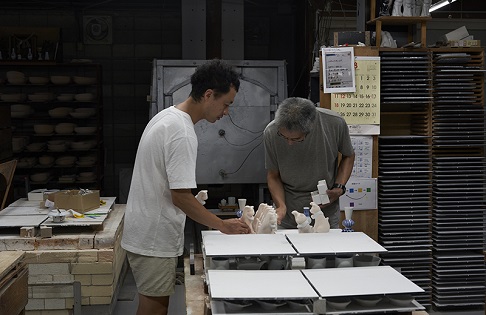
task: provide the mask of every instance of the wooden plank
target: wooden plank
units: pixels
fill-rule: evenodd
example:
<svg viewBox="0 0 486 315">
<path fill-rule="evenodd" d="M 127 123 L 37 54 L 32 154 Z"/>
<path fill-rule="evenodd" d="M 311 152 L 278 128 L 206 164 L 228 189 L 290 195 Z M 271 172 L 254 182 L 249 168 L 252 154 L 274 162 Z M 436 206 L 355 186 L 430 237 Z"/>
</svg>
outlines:
<svg viewBox="0 0 486 315">
<path fill-rule="evenodd" d="M 6 202 L 13 177 L 17 163 L 17 160 L 13 160 L 0 164 L 0 174 L 3 175 L 5 182 L 5 191 L 3 196 L 2 197 L 2 201 L 0 206 L 0 210 L 4 208 Z"/>
<path fill-rule="evenodd" d="M 20 262 L 24 255 L 24 252 L 20 251 L 1 251 L 0 254 L 0 278 L 2 278 Z"/>
<path fill-rule="evenodd" d="M 24 309 L 28 301 L 28 272 L 27 268 L 23 268 L 17 275 L 17 277 L 13 278 L 10 282 L 0 289 L 0 314 L 5 315 L 17 315 L 21 313 Z"/>
</svg>

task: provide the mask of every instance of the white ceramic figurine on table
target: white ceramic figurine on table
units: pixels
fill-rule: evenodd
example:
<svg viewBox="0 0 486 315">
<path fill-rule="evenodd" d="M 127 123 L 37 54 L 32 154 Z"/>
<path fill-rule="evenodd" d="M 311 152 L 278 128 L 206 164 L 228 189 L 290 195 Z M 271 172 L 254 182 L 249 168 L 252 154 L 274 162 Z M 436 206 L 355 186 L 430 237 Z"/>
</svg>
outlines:
<svg viewBox="0 0 486 315">
<path fill-rule="evenodd" d="M 244 221 L 250 228 L 252 234 L 256 233 L 255 232 L 253 229 L 253 224 L 255 212 L 253 206 L 244 206 L 242 213 L 242 215 L 240 219 Z"/>
<path fill-rule="evenodd" d="M 274 208 L 265 203 L 261 203 L 257 211 L 256 211 L 252 225 L 254 232 L 258 234 L 274 234 L 277 230 L 277 214 Z"/>
<path fill-rule="evenodd" d="M 297 224 L 297 227 L 299 231 L 299 233 L 312 233 L 314 232 L 313 227 L 310 223 L 306 215 L 295 210 L 291 212 L 294 216 L 295 220 Z"/>
<path fill-rule="evenodd" d="M 312 215 L 311 216 L 315 221 L 313 229 L 315 233 L 325 233 L 329 232 L 330 229 L 329 218 L 325 217 L 324 214 L 321 209 L 316 203 L 312 202 L 310 203 L 311 207 L 310 211 Z"/>
</svg>

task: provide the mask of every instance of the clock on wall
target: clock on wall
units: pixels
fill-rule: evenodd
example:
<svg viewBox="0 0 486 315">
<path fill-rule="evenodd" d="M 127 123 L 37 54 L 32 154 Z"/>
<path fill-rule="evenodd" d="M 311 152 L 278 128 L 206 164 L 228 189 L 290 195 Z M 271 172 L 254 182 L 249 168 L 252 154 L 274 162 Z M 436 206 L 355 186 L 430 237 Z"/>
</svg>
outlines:
<svg viewBox="0 0 486 315">
<path fill-rule="evenodd" d="M 112 44 L 112 20 L 111 16 L 83 16 L 83 32 L 84 44 Z"/>
</svg>

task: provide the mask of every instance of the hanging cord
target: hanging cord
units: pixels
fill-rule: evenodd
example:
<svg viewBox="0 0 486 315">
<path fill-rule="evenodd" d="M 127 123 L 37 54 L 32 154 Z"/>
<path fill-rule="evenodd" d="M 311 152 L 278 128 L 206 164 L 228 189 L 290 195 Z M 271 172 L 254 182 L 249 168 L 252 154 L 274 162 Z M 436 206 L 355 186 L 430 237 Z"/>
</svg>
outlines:
<svg viewBox="0 0 486 315">
<path fill-rule="evenodd" d="M 224 172 L 224 175 L 231 175 L 237 173 L 242 167 L 253 151 L 263 143 L 263 140 L 262 140 L 250 150 L 250 151 L 240 165 L 235 171 L 231 172 Z"/>
</svg>

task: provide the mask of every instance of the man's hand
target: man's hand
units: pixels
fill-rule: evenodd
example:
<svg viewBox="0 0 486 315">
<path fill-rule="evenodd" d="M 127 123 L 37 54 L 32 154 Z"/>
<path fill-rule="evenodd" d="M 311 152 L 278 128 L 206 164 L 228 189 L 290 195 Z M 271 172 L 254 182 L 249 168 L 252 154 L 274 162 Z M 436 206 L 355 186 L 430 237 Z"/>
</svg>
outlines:
<svg viewBox="0 0 486 315">
<path fill-rule="evenodd" d="M 331 202 L 325 205 L 321 205 L 320 204 L 321 208 L 325 207 L 330 204 L 337 200 L 342 194 L 343 190 L 340 188 L 334 188 L 326 191 L 330 201 Z"/>
<path fill-rule="evenodd" d="M 228 234 L 247 234 L 251 233 L 250 227 L 242 220 L 234 218 L 235 219 L 229 219 L 223 220 L 223 224 L 221 229 L 219 230 L 223 233 Z"/>
<path fill-rule="evenodd" d="M 279 207 L 275 209 L 277 214 L 277 225 L 280 225 L 282 220 L 285 218 L 286 214 L 286 207 Z"/>
</svg>

